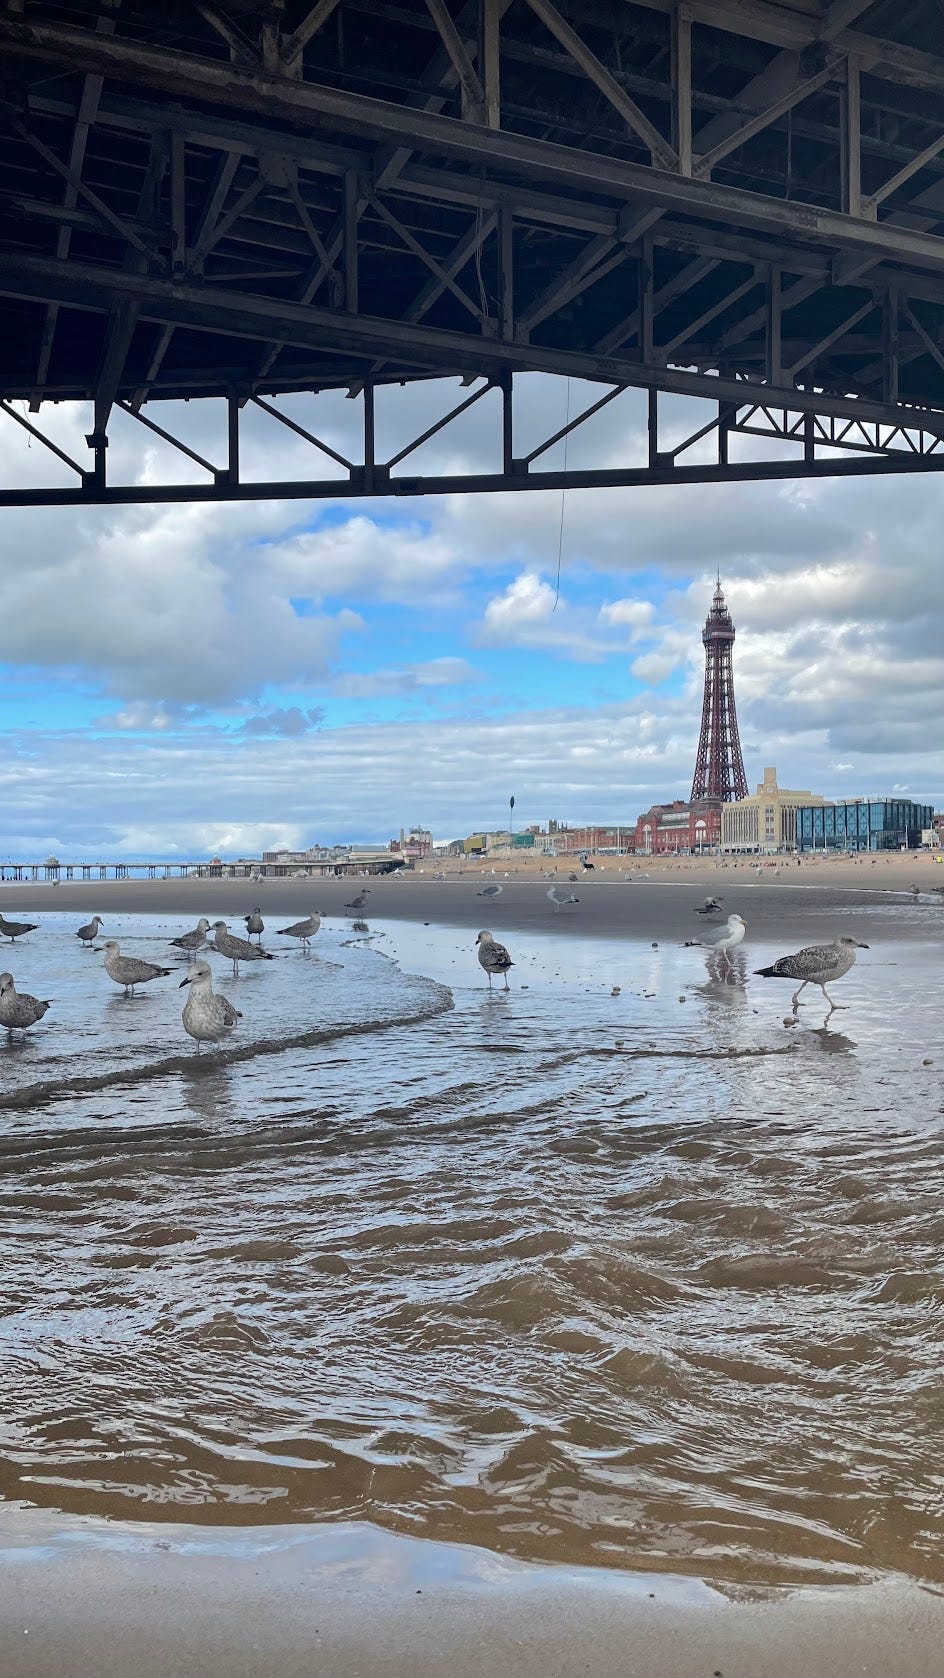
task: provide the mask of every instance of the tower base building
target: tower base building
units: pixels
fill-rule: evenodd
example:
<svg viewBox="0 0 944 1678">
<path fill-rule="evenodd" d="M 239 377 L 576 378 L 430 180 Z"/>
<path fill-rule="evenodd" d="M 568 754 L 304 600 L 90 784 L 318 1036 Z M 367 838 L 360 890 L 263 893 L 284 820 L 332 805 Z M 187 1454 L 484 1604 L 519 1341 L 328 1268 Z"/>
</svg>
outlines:
<svg viewBox="0 0 944 1678">
<path fill-rule="evenodd" d="M 779 788 L 775 767 L 766 767 L 763 781 L 757 787 L 756 793 L 723 806 L 721 822 L 721 846 L 723 851 L 769 853 L 795 849 L 797 845 L 797 811 L 802 806 L 808 808 L 823 807 L 824 799 L 807 791 L 797 791 Z"/>
</svg>

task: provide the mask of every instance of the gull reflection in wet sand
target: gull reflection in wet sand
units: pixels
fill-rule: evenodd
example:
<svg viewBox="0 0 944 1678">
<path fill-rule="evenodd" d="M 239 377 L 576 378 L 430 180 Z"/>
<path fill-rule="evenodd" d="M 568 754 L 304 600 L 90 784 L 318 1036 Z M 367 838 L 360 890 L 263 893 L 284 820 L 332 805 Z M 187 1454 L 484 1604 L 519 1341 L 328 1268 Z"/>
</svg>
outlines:
<svg viewBox="0 0 944 1678">
<path fill-rule="evenodd" d="M 227 1065 L 216 1064 L 208 1057 L 201 1061 L 195 1057 L 182 1068 L 183 1096 L 187 1107 L 194 1118 L 205 1125 L 217 1125 L 234 1117 L 233 1097 L 230 1070 Z"/>
</svg>

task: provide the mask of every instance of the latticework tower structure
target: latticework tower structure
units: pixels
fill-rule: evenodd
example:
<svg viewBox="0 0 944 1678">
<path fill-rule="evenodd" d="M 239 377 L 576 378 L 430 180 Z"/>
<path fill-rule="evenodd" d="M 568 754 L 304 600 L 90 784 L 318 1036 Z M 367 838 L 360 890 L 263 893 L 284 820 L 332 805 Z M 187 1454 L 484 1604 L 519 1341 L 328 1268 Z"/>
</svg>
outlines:
<svg viewBox="0 0 944 1678">
<path fill-rule="evenodd" d="M 703 632 L 706 660 L 702 722 L 691 796 L 692 800 L 709 798 L 729 802 L 747 796 L 747 785 L 739 739 L 734 692 L 732 655 L 735 631 L 721 586 L 720 575 Z"/>
</svg>

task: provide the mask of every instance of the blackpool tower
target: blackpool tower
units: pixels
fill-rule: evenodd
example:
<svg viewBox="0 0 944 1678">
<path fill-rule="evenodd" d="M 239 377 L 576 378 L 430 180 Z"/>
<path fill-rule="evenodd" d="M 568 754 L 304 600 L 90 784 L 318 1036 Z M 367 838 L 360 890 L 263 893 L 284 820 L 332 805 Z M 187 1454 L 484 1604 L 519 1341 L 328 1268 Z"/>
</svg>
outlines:
<svg viewBox="0 0 944 1678">
<path fill-rule="evenodd" d="M 709 798 L 729 802 L 747 797 L 747 785 L 738 733 L 733 680 L 732 654 L 735 631 L 721 586 L 720 573 L 703 633 L 706 661 L 702 722 L 691 796 L 692 800 Z"/>
</svg>

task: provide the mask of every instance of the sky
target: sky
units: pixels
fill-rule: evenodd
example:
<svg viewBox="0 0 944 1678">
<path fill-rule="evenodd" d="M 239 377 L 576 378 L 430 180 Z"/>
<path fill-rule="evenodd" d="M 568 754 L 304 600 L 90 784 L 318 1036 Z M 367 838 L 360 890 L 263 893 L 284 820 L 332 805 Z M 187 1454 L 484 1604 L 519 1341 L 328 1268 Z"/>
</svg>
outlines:
<svg viewBox="0 0 944 1678">
<path fill-rule="evenodd" d="M 4 510 L 0 514 L 0 859 L 197 858 L 350 840 L 382 841 L 417 823 L 442 839 L 505 824 L 512 794 L 517 824 L 630 822 L 653 802 L 689 795 L 698 735 L 704 662 L 700 635 L 719 568 L 736 628 L 735 685 L 746 774 L 752 786 L 772 763 L 782 784 L 837 798 L 899 792 L 944 806 L 944 476 L 583 491 L 416 499 Z M 495 466 L 498 396 L 490 394 L 412 456 L 403 471 L 485 471 Z M 243 472 L 259 480 L 330 475 L 331 463 L 258 409 L 245 409 Z M 646 421 L 639 393 L 625 392 L 569 440 L 571 466 L 641 461 Z M 186 481 L 204 474 L 121 413 L 113 422 L 108 470 L 114 482 Z M 455 381 L 431 381 L 378 397 L 378 449 L 388 455 L 467 394 Z M 525 452 L 599 394 L 596 387 L 531 375 L 521 379 L 516 452 Z M 281 408 L 343 453 L 358 447 L 359 403 L 335 394 L 281 398 Z M 71 474 L 9 421 L 3 421 L 0 481 L 61 484 Z M 216 403 L 159 405 L 158 420 L 212 460 L 223 457 L 223 414 Z M 75 458 L 86 460 L 87 409 L 65 404 L 41 415 L 48 432 Z M 680 437 L 707 417 L 703 404 L 679 399 L 667 412 L 667 429 Z M 757 455 L 761 445 L 743 439 L 732 456 Z"/>
</svg>

